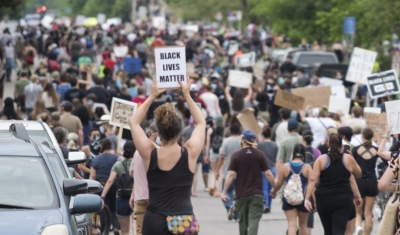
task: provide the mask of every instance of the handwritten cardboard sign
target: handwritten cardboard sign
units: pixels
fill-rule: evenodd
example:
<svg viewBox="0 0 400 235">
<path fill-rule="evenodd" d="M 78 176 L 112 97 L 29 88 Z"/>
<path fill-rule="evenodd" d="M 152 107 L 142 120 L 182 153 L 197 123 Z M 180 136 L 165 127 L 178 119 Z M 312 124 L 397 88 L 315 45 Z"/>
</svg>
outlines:
<svg viewBox="0 0 400 235">
<path fill-rule="evenodd" d="M 332 113 L 337 113 L 338 111 L 342 111 L 343 114 L 348 115 L 350 110 L 351 100 L 352 99 L 348 98 L 336 96 L 331 95 L 329 101 L 328 111 Z"/>
<path fill-rule="evenodd" d="M 157 82 L 159 88 L 175 88 L 180 87 L 179 81 L 182 81 L 185 85 L 187 80 L 186 75 L 187 71 L 186 64 L 186 60 L 185 47 L 155 47 L 154 50 L 155 61 L 156 75 Z"/>
<path fill-rule="evenodd" d="M 242 67 L 246 67 L 253 66 L 255 64 L 256 60 L 256 53 L 254 52 L 250 52 L 237 57 L 235 63 L 237 66 Z"/>
<path fill-rule="evenodd" d="M 137 103 L 132 102 L 124 100 L 117 98 L 114 97 L 112 101 L 111 112 L 111 117 L 110 124 L 113 125 L 117 126 L 121 126 L 126 129 L 130 129 L 128 124 L 131 117 L 135 112 L 137 109 Z"/>
<path fill-rule="evenodd" d="M 367 82 L 366 77 L 372 73 L 373 71 L 374 64 L 377 56 L 377 52 L 355 47 L 352 54 L 346 77 L 346 80 L 351 82 L 363 84 L 367 84 Z"/>
<path fill-rule="evenodd" d="M 294 94 L 305 98 L 305 106 L 310 105 L 314 107 L 328 106 L 329 104 L 329 99 L 331 95 L 331 88 L 328 86 L 324 86 L 320 87 L 308 88 L 303 88 L 293 89 L 290 91 Z"/>
<path fill-rule="evenodd" d="M 391 95 L 400 93 L 399 83 L 397 75 L 395 70 L 389 70 L 391 71 L 387 71 L 370 75 L 371 76 L 367 76 L 367 87 L 371 98 L 377 98 L 382 97 L 387 95 Z"/>
<path fill-rule="evenodd" d="M 297 110 L 296 111 L 303 108 L 304 106 L 305 98 L 291 93 L 286 91 L 281 90 L 277 90 L 274 103 L 275 105 L 293 110 Z"/>
<path fill-rule="evenodd" d="M 390 133 L 393 134 L 399 134 L 400 132 L 400 100 L 395 100 L 397 101 L 393 101 L 385 102 L 385 107 L 387 116 L 387 120 L 388 124 L 389 125 L 391 130 Z"/>
<path fill-rule="evenodd" d="M 247 109 L 237 115 L 237 117 L 240 123 L 244 129 L 249 129 L 253 131 L 254 133 L 258 135 L 262 133 L 262 128 L 258 125 L 258 121 L 255 118 L 253 111 L 249 109 Z"/>
<path fill-rule="evenodd" d="M 230 83 L 230 86 L 242 88 L 249 88 L 249 87 L 252 82 L 252 74 L 247 72 L 235 70 L 229 70 L 228 78 Z"/>
<path fill-rule="evenodd" d="M 385 135 L 385 132 L 387 124 L 387 117 L 385 113 L 378 113 L 380 114 L 374 113 L 364 113 L 364 119 L 365 117 L 367 127 L 371 128 L 374 132 L 374 134 L 373 141 L 378 142 L 379 138 L 384 135 Z"/>
</svg>

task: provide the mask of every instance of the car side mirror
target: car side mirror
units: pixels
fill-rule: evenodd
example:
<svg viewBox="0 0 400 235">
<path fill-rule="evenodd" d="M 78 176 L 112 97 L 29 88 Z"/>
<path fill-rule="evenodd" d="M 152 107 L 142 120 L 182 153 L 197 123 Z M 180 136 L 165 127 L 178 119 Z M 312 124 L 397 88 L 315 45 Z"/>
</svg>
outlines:
<svg viewBox="0 0 400 235">
<path fill-rule="evenodd" d="M 86 179 L 87 180 L 83 180 L 87 182 L 87 185 L 88 189 L 87 193 L 94 194 L 96 194 L 102 192 L 103 188 L 103 187 L 100 182 L 94 180 L 90 180 Z"/>
<path fill-rule="evenodd" d="M 69 152 L 68 157 L 68 159 L 65 159 L 66 164 L 69 166 L 77 164 L 84 163 L 86 162 L 86 156 L 84 152 Z"/>
<path fill-rule="evenodd" d="M 100 197 L 100 196 L 92 194 L 82 194 L 75 196 L 73 199 L 73 206 L 71 209 L 71 214 L 95 213 L 102 210 L 102 201 Z"/>
<path fill-rule="evenodd" d="M 86 181 L 77 179 L 64 179 L 63 184 L 63 191 L 65 196 L 74 196 L 79 194 L 83 194 L 87 193 L 88 189 L 88 184 Z"/>
</svg>

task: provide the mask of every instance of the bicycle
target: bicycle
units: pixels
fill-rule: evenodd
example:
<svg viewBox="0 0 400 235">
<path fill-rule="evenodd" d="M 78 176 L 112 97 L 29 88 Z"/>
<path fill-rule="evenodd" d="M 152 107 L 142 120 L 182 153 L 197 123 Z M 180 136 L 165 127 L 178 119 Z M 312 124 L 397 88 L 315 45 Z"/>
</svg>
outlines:
<svg viewBox="0 0 400 235">
<path fill-rule="evenodd" d="M 112 219 L 111 212 L 107 205 L 104 205 L 103 209 L 101 211 L 94 213 L 93 212 L 91 216 L 92 220 L 92 231 L 93 235 L 107 235 L 110 233 L 112 222 L 111 224 Z"/>
</svg>

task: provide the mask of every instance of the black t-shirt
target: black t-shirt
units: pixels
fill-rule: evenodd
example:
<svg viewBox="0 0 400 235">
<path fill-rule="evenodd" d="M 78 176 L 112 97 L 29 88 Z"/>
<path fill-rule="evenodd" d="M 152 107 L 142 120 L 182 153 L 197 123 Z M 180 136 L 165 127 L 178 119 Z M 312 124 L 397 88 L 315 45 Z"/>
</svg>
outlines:
<svg viewBox="0 0 400 235">
<path fill-rule="evenodd" d="M 154 117 L 154 111 L 160 106 L 166 103 L 163 101 L 157 101 L 155 100 L 150 106 L 147 113 L 147 120 L 152 120 Z"/>
<path fill-rule="evenodd" d="M 236 186 L 235 184 L 236 198 L 239 199 L 248 196 L 259 195 L 263 195 L 263 186 L 262 177 L 260 177 L 260 173 L 268 170 L 269 166 L 267 160 L 267 158 L 263 152 L 257 149 L 253 148 L 244 148 L 233 154 L 229 168 L 230 171 L 234 171 L 237 173 Z"/>
<path fill-rule="evenodd" d="M 75 99 L 79 99 L 82 103 L 82 99 L 84 99 L 86 95 L 85 91 L 76 88 L 72 88 L 65 93 L 64 100 L 72 102 L 74 98 Z"/>
<path fill-rule="evenodd" d="M 107 105 L 109 98 L 110 100 L 110 95 L 107 89 L 106 89 L 102 87 L 93 87 L 87 91 L 87 95 L 88 94 L 92 93 L 96 95 L 98 104 L 99 103 L 105 104 Z"/>
</svg>

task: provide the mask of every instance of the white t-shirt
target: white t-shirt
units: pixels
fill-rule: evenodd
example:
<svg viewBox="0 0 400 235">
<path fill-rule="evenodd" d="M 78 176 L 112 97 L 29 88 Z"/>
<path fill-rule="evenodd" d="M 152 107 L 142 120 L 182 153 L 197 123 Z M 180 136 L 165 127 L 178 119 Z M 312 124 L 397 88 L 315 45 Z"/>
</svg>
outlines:
<svg viewBox="0 0 400 235">
<path fill-rule="evenodd" d="M 288 122 L 286 121 L 282 121 L 278 126 L 276 130 L 276 136 L 275 141 L 278 146 L 279 146 L 282 141 L 290 135 L 288 131 Z"/>
<path fill-rule="evenodd" d="M 334 121 L 330 118 L 305 118 L 308 123 L 313 133 L 313 137 L 314 139 L 312 143 L 312 148 L 317 148 L 320 143 L 325 139 L 327 129 L 331 127 L 336 127 L 336 125 Z"/>
<path fill-rule="evenodd" d="M 206 105 L 209 112 L 209 115 L 212 117 L 216 117 L 218 113 L 218 108 L 219 102 L 218 97 L 214 94 L 210 92 L 206 92 L 202 94 L 201 93 L 200 97 L 204 102 Z"/>
</svg>

